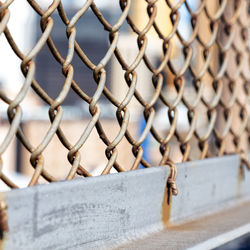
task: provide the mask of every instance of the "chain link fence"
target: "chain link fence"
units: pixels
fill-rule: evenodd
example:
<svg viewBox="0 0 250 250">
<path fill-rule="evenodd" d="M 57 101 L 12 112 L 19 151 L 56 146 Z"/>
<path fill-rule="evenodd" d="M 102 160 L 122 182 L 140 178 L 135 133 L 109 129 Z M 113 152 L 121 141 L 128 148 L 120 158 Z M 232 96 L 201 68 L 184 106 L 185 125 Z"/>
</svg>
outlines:
<svg viewBox="0 0 250 250">
<path fill-rule="evenodd" d="M 0 37 L 5 37 L 11 49 L 20 60 L 24 81 L 14 97 L 10 97 L 8 92 L 1 86 L 0 99 L 10 124 L 0 144 L 1 180 L 11 188 L 18 188 L 17 183 L 5 174 L 5 163 L 2 157 L 15 138 L 29 157 L 30 162 L 24 162 L 23 170 L 33 169 L 28 185 L 32 186 L 45 181 L 54 182 L 63 179 L 69 180 L 79 176 L 87 177 L 92 176 L 95 169 L 101 175 L 141 168 L 182 162 L 221 156 L 228 154 L 240 154 L 244 163 L 249 167 L 246 156 L 250 145 L 250 129 L 249 114 L 250 110 L 249 31 L 249 4 L 248 0 L 194 1 L 182 0 L 176 1 L 164 0 L 143 1 L 119 0 L 119 8 L 115 8 L 117 19 L 110 22 L 106 17 L 103 11 L 93 0 L 87 0 L 70 18 L 61 0 L 55 0 L 45 8 L 41 7 L 37 1 L 27 0 L 32 10 L 39 19 L 41 32 L 32 49 L 26 53 L 20 49 L 8 25 L 12 13 L 11 7 L 17 1 L 7 0 L 0 4 Z M 31 110 L 22 108 L 22 104 L 30 95 L 32 89 L 32 94 L 49 112 L 42 117 L 49 125 L 39 141 L 31 142 L 29 130 L 24 128 L 25 117 Z M 108 43 L 106 52 L 98 55 L 98 59 L 92 60 L 88 52 L 78 41 L 78 35 L 81 30 L 87 29 L 98 36 L 98 32 L 86 21 L 81 22 L 89 12 L 105 33 Z M 58 64 L 63 77 L 56 97 L 52 95 L 36 77 L 40 70 L 38 58 L 46 46 L 47 55 Z M 64 32 L 64 41 L 67 45 L 67 51 L 60 51 L 52 36 L 55 18 L 60 19 Z M 72 137 L 76 132 L 75 127 L 69 124 L 66 134 L 63 125 L 65 112 L 73 116 L 72 121 L 80 121 L 77 131 L 77 137 Z M 65 176 L 58 179 L 59 165 L 47 163 L 48 154 L 63 161 Z M 81 67 L 91 75 L 91 79 L 83 78 L 76 80 L 75 69 Z M 79 101 L 68 111 L 64 105 L 70 93 L 74 93 L 74 98 Z M 96 143 L 102 143 L 101 152 L 105 157 L 105 164 L 100 166 L 97 155 L 99 149 L 95 148 Z M 89 157 L 93 158 L 94 167 L 90 168 L 85 161 Z M 37 134 L 43 121 L 33 123 Z M 46 151 L 56 137 L 60 143 Z M 62 155 L 56 155 L 59 146 L 65 148 Z M 81 153 L 86 147 L 91 149 L 91 153 Z M 86 115 L 81 126 L 81 117 L 85 111 Z M 92 95 L 86 91 L 86 87 L 92 89 Z M 122 160 L 118 157 L 127 151 Z M 0 60 L 4 62 L 7 58 L 0 56 Z M 93 141 L 91 135 L 98 134 Z M 78 57 L 77 63 L 73 62 Z M 108 8 L 112 8 L 113 2 Z"/>
</svg>

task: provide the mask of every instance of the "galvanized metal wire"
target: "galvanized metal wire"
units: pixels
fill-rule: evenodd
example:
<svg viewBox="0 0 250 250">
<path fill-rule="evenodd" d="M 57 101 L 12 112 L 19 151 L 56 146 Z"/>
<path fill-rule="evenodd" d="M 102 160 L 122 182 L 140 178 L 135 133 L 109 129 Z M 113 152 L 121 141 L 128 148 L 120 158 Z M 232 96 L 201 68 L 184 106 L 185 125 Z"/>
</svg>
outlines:
<svg viewBox="0 0 250 250">
<path fill-rule="evenodd" d="M 30 162 L 34 170 L 28 186 L 36 185 L 41 177 L 50 182 L 58 181 L 44 166 L 46 160 L 43 154 L 53 138 L 57 136 L 63 146 L 67 149 L 70 166 L 66 179 L 71 180 L 77 175 L 88 177 L 92 175 L 81 163 L 81 155 L 80 151 L 94 130 L 98 132 L 100 139 L 106 146 L 105 154 L 107 159 L 106 166 L 101 170 L 102 175 L 110 173 L 112 168 L 120 172 L 126 171 L 123 162 L 118 162 L 118 146 L 125 137 L 130 146 L 134 161 L 128 170 L 134 170 L 140 166 L 151 167 L 152 164 L 145 159 L 142 145 L 150 133 L 152 135 L 161 155 L 158 165 L 164 165 L 170 162 L 178 162 L 170 152 L 176 145 L 182 156 L 178 161 L 182 162 L 237 153 L 243 155 L 248 154 L 250 143 L 250 115 L 249 28 L 249 2 L 245 0 L 225 0 L 213 2 L 213 12 L 209 7 L 213 1 L 198 1 L 195 10 L 187 0 L 172 1 L 167 0 L 163 3 L 171 10 L 169 15 L 171 31 L 167 35 L 157 20 L 160 0 L 144 1 L 148 18 L 145 26 L 141 29 L 131 14 L 135 3 L 130 0 L 119 0 L 121 13 L 115 24 L 110 24 L 93 0 L 87 0 L 71 19 L 69 19 L 61 1 L 56 0 L 44 11 L 35 0 L 27 0 L 35 13 L 40 16 L 41 36 L 33 48 L 26 54 L 20 50 L 8 26 L 11 13 L 9 9 L 14 0 L 8 0 L 0 4 L 0 35 L 5 37 L 13 51 L 21 61 L 21 71 L 25 78 L 19 93 L 12 99 L 1 89 L 0 100 L 8 105 L 7 113 L 10 125 L 7 133 L 0 145 L 1 180 L 13 189 L 19 187 L 4 174 L 4 163 L 1 157 L 16 136 L 30 154 Z M 37 145 L 33 145 L 22 129 L 22 109 L 20 105 L 26 97 L 31 87 L 39 98 L 49 105 L 49 114 L 50 126 L 42 141 Z M 88 57 L 88 53 L 78 43 L 76 38 L 78 21 L 88 11 L 92 11 L 106 32 L 109 38 L 109 48 L 99 62 L 95 63 Z M 63 111 L 62 105 L 72 89 L 82 101 L 88 105 L 91 118 L 75 143 L 66 136 L 61 126 Z M 46 45 L 54 58 L 60 66 L 65 80 L 57 97 L 53 99 L 36 79 L 36 57 Z M 106 85 L 107 64 L 111 62 L 112 56 L 116 58 L 122 68 L 128 89 L 121 102 Z M 116 109 L 116 118 L 120 126 L 119 131 L 111 141 L 102 124 L 100 117 L 102 109 L 99 103 L 102 94 Z M 93 75 L 95 93 L 90 97 L 74 78 L 73 57 L 78 57 Z M 128 25 L 131 34 L 137 38 L 138 52 L 131 64 L 127 62 L 118 45 L 123 24 Z M 137 139 L 129 129 L 130 115 L 129 105 L 135 98 L 143 109 L 143 113 L 146 125 Z M 53 29 L 53 15 L 59 15 L 64 25 L 68 48 L 66 58 L 60 53 L 51 36 Z M 146 65 L 147 69 L 152 75 L 151 83 L 154 88 L 150 99 L 144 98 L 137 86 L 138 68 L 141 63 Z M 149 33 L 153 31 L 161 43 L 162 58 L 156 67 L 152 62 L 151 55 L 147 52 L 148 44 L 153 37 Z M 168 110 L 165 118 L 171 126 L 163 136 L 154 122 L 159 111 L 155 106 L 159 103 Z M 184 5 L 190 16 L 190 26 L 192 31 L 188 38 L 184 38 L 180 24 L 181 12 Z M 184 105 L 189 125 L 185 133 L 178 131 L 178 108 L 179 104 Z M 201 129 L 200 120 L 202 107 L 205 112 L 206 125 Z M 182 57 L 177 64 L 173 57 L 173 51 Z M 195 157 L 191 156 L 195 146 L 199 153 Z M 168 85 L 172 87 L 174 95 L 167 90 Z M 232 147 L 226 147 L 231 137 Z M 164 79 L 166 72 L 173 77 Z M 243 161 L 247 163 L 246 156 Z"/>
</svg>

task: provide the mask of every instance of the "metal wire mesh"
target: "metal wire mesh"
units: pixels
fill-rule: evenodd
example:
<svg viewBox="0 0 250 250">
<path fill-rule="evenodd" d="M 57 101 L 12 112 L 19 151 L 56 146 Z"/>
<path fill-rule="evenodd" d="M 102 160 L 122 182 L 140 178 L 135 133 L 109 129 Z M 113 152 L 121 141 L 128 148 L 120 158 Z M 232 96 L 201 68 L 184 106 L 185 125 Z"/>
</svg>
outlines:
<svg viewBox="0 0 250 250">
<path fill-rule="evenodd" d="M 42 32 L 34 47 L 27 54 L 20 50 L 8 27 L 8 23 L 11 13 L 9 7 L 16 1 L 6 0 L 0 6 L 0 35 L 5 37 L 13 51 L 21 60 L 21 71 L 25 78 L 21 88 L 17 95 L 11 99 L 3 89 L 0 93 L 1 101 L 8 104 L 7 113 L 10 125 L 4 139 L 0 145 L 0 158 L 4 153 L 15 136 L 29 153 L 31 166 L 26 164 L 25 168 L 35 168 L 28 186 L 36 185 L 41 178 L 51 182 L 59 180 L 49 171 L 56 171 L 57 166 L 46 166 L 46 158 L 44 152 L 54 137 L 58 137 L 62 145 L 67 149 L 68 167 L 67 180 L 80 176 L 91 176 L 88 166 L 82 165 L 82 160 L 86 155 L 81 156 L 80 149 L 84 147 L 95 129 L 99 135 L 99 139 L 105 145 L 106 165 L 101 170 L 102 175 L 107 174 L 114 169 L 119 172 L 136 169 L 140 167 L 149 167 L 153 164 L 148 159 L 143 145 L 150 134 L 152 143 L 158 150 L 160 157 L 157 165 L 201 159 L 235 153 L 241 154 L 243 161 L 247 163 L 245 155 L 249 151 L 250 139 L 249 112 L 250 108 L 249 37 L 249 2 L 245 0 L 197 1 L 194 8 L 189 0 L 143 1 L 120 0 L 120 16 L 114 24 L 110 24 L 93 0 L 86 1 L 70 20 L 61 1 L 55 0 L 46 10 L 42 9 L 36 1 L 31 0 L 27 1 L 35 13 L 40 16 L 40 27 Z M 22 109 L 21 105 L 31 88 L 40 99 L 49 106 L 48 118 L 50 125 L 46 134 L 38 144 L 33 145 L 22 127 Z M 77 30 L 85 28 L 76 25 L 88 10 L 95 15 L 96 20 L 103 26 L 109 40 L 109 47 L 104 56 L 96 64 L 88 57 L 88 53 L 77 43 Z M 77 142 L 65 134 L 61 125 L 64 101 L 72 89 L 88 108 L 90 116 L 87 126 L 79 133 Z M 55 61 L 60 65 L 64 80 L 57 98 L 53 98 L 43 89 L 42 84 L 36 80 L 35 73 L 40 70 L 36 66 L 36 58 L 44 46 L 47 46 Z M 74 73 L 73 57 L 78 57 L 93 75 L 93 82 L 87 83 L 93 85 L 94 94 L 89 96 L 80 82 L 75 82 Z M 119 124 L 119 131 L 110 137 L 102 124 L 101 115 L 106 110 L 99 104 L 102 96 L 115 108 L 116 120 Z M 119 100 L 116 93 L 107 87 L 107 65 L 115 59 L 124 75 L 124 79 L 116 78 L 116 86 L 120 87 L 125 79 L 127 87 L 122 89 L 123 98 Z M 64 25 L 68 50 L 65 58 L 58 49 L 50 36 L 53 29 L 53 15 L 59 16 Z M 128 60 L 123 54 L 124 49 L 119 44 L 124 38 L 121 30 L 124 25 L 128 26 L 130 38 L 136 38 L 138 50 Z M 139 135 L 135 136 L 131 127 L 130 113 L 134 106 L 138 107 L 146 123 Z M 125 163 L 118 160 L 119 146 L 122 140 L 126 140 L 133 161 L 129 167 L 123 167 Z M 141 64 L 151 77 L 140 90 L 136 82 L 143 76 L 138 73 Z M 184 34 L 185 28 L 182 23 L 182 7 L 188 12 L 190 17 L 188 21 L 191 30 L 188 35 Z M 4 174 L 4 163 L 1 158 L 1 178 L 10 188 L 18 188 L 16 184 Z M 153 45 L 153 49 L 162 51 L 155 64 L 152 59 L 156 52 L 149 52 L 149 43 L 158 38 L 158 45 Z M 149 83 L 152 89 L 149 94 L 150 98 L 144 98 L 143 89 Z M 181 119 L 186 120 L 186 125 L 179 125 Z M 165 128 L 159 128 L 158 117 Z M 169 11 L 162 15 L 164 8 Z M 163 17 L 169 20 L 164 24 Z M 145 16 L 136 16 L 140 12 Z M 6 58 L 0 57 L 3 62 Z"/>
</svg>

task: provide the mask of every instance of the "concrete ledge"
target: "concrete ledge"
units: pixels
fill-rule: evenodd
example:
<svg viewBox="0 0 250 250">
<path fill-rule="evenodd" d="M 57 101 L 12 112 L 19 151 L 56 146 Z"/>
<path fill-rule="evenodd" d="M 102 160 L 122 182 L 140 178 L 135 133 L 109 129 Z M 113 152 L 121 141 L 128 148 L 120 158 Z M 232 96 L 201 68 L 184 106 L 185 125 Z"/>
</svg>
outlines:
<svg viewBox="0 0 250 250">
<path fill-rule="evenodd" d="M 184 163 L 178 165 L 178 172 L 177 183 L 180 194 L 176 197 L 172 197 L 170 205 L 166 201 L 166 183 L 169 173 L 169 169 L 165 167 L 157 167 L 117 174 L 75 180 L 67 182 L 62 182 L 43 185 L 2 193 L 2 197 L 6 202 L 8 206 L 7 210 L 9 231 L 4 234 L 4 238 L 1 243 L 3 249 L 33 250 L 46 249 L 92 249 L 113 248 L 127 242 L 144 237 L 151 237 L 154 233 L 165 232 L 163 228 L 179 227 L 175 234 L 181 231 L 186 220 L 193 220 L 206 215 L 220 211 L 231 206 L 236 206 L 250 198 L 250 172 L 245 169 L 240 171 L 240 161 L 237 155 Z M 200 243 L 201 241 L 194 240 L 191 246 Z M 177 241 L 174 249 L 180 249 Z M 210 238 L 203 236 L 202 241 L 208 240 Z M 247 218 L 242 218 L 241 227 Z M 185 233 L 181 236 L 185 242 Z M 191 229 L 199 235 L 198 231 Z M 206 229 L 206 224 L 202 227 Z M 165 250 L 167 245 L 163 245 Z M 179 223 L 183 224 L 178 227 Z"/>
</svg>

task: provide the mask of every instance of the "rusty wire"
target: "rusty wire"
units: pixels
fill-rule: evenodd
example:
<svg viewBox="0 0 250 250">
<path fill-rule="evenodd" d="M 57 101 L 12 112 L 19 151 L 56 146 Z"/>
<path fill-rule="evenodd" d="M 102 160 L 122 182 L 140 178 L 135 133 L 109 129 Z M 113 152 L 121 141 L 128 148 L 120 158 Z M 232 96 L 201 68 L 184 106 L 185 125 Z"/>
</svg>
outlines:
<svg viewBox="0 0 250 250">
<path fill-rule="evenodd" d="M 124 137 L 131 146 L 131 153 L 134 157 L 134 161 L 129 170 L 137 169 L 141 163 L 145 168 L 152 166 L 143 156 L 143 149 L 142 144 L 150 133 L 157 143 L 161 156 L 160 165 L 164 165 L 170 162 L 177 162 L 170 153 L 173 143 L 177 143 L 182 156 L 179 162 L 183 162 L 198 159 L 235 153 L 246 156 L 249 149 L 250 134 L 249 127 L 249 105 L 250 91 L 249 62 L 249 14 L 244 15 L 248 18 L 241 18 L 241 12 L 247 12 L 248 0 L 226 0 L 215 2 L 216 10 L 211 12 L 209 8 L 209 0 L 197 1 L 198 5 L 194 11 L 190 5 L 190 1 L 181 0 L 177 2 L 166 0 L 165 5 L 170 9 L 171 31 L 166 35 L 157 21 L 158 1 L 146 1 L 148 20 L 146 25 L 141 30 L 131 15 L 132 0 L 120 0 L 121 15 L 115 24 L 111 25 L 105 18 L 93 0 L 86 1 L 70 20 L 60 0 L 54 0 L 45 12 L 34 0 L 27 1 L 40 18 L 40 26 L 42 35 L 30 52 L 25 54 L 19 49 L 8 27 L 10 15 L 9 6 L 15 1 L 7 0 L 0 6 L 0 36 L 4 35 L 13 51 L 22 60 L 21 69 L 25 79 L 21 89 L 14 99 L 10 99 L 2 89 L 0 95 L 1 100 L 9 105 L 7 112 L 10 125 L 8 132 L 0 146 L 1 178 L 9 187 L 15 188 L 19 187 L 3 173 L 4 166 L 1 157 L 15 136 L 31 154 L 30 162 L 34 169 L 29 185 L 36 185 L 41 176 L 50 183 L 58 180 L 44 168 L 44 151 L 54 137 L 58 137 L 62 144 L 68 151 L 68 160 L 71 166 L 66 179 L 71 180 L 78 174 L 86 177 L 92 175 L 81 163 L 81 155 L 79 151 L 88 139 L 95 128 L 106 147 L 107 162 L 101 174 L 109 174 L 112 168 L 120 172 L 127 170 L 123 167 L 123 163 L 117 161 L 118 151 L 117 147 Z M 50 106 L 49 111 L 50 127 L 45 136 L 39 145 L 33 146 L 20 125 L 22 121 L 22 109 L 20 105 L 26 96 L 30 88 L 46 103 Z M 109 36 L 109 48 L 101 60 L 95 65 L 87 55 L 88 51 L 83 50 L 76 40 L 77 29 L 76 25 L 79 19 L 90 9 Z M 73 143 L 66 136 L 61 126 L 64 101 L 71 89 L 89 106 L 90 119 L 87 126 L 81 133 L 77 142 Z M 35 78 L 36 66 L 35 59 L 44 46 L 48 47 L 55 60 L 60 64 L 65 80 L 58 96 L 54 99 L 50 97 L 50 93 L 46 93 Z M 121 66 L 128 89 L 123 100 L 119 101 L 113 93 L 106 86 L 106 67 L 114 55 Z M 112 141 L 108 137 L 100 119 L 101 109 L 98 103 L 102 93 L 116 109 L 116 118 L 121 128 Z M 89 96 L 74 79 L 74 68 L 72 62 L 74 56 L 79 57 L 92 73 L 97 87 L 93 96 Z M 131 33 L 137 37 L 138 53 L 132 63 L 128 64 L 119 48 L 120 30 L 125 23 L 130 27 Z M 128 107 L 133 97 L 137 99 L 143 109 L 146 126 L 137 140 L 132 134 L 128 126 L 130 119 L 130 111 Z M 59 15 L 65 26 L 65 31 L 68 43 L 68 49 L 66 57 L 62 56 L 53 41 L 51 34 L 54 23 L 52 14 Z M 152 84 L 154 90 L 149 101 L 145 99 L 137 88 L 137 67 L 143 62 L 152 74 Z M 157 67 L 152 64 L 150 56 L 147 52 L 148 41 L 152 38 L 149 34 L 153 29 L 162 43 L 162 58 Z M 162 136 L 154 122 L 157 111 L 154 105 L 160 101 L 168 110 L 168 120 L 171 128 Z M 192 32 L 187 41 L 182 35 L 179 24 L 181 16 L 180 9 L 184 4 L 191 17 L 190 22 Z M 181 102 L 186 107 L 189 126 L 188 132 L 182 134 L 177 130 L 178 112 L 178 106 Z M 207 127 L 201 131 L 197 125 L 201 106 L 206 108 Z M 167 79 L 166 85 L 172 84 L 176 94 L 172 96 L 167 95 L 163 77 L 167 70 L 173 79 Z M 181 67 L 176 66 L 171 55 L 174 49 L 183 55 L 183 61 Z M 190 97 L 186 88 L 187 80 L 186 73 L 191 74 L 191 86 L 195 93 L 194 98 Z M 191 156 L 194 140 L 200 152 L 195 158 Z M 230 136 L 234 145 L 233 150 L 228 150 L 226 144 Z M 207 84 L 212 90 L 210 99 L 206 98 Z M 209 39 L 204 39 L 202 29 L 207 29 Z M 248 143 L 248 147 L 243 147 L 241 142 L 246 139 Z M 207 27 L 203 28 L 202 18 L 208 22 Z M 234 124 L 235 119 L 240 125 L 235 131 Z M 174 186 L 175 173 L 169 184 Z M 195 52 L 200 54 L 200 61 L 196 60 Z M 176 38 L 182 46 L 176 47 Z M 232 14 L 228 15 L 227 9 L 231 10 Z M 236 106 L 239 110 L 234 114 Z M 224 126 L 216 126 L 218 122 Z M 247 160 L 244 156 L 244 161 L 247 165 Z M 241 46 L 237 45 L 240 39 Z M 225 99 L 224 92 L 228 93 Z M 218 115 L 219 109 L 223 112 Z M 196 47 L 200 48 L 199 52 Z"/>
</svg>

